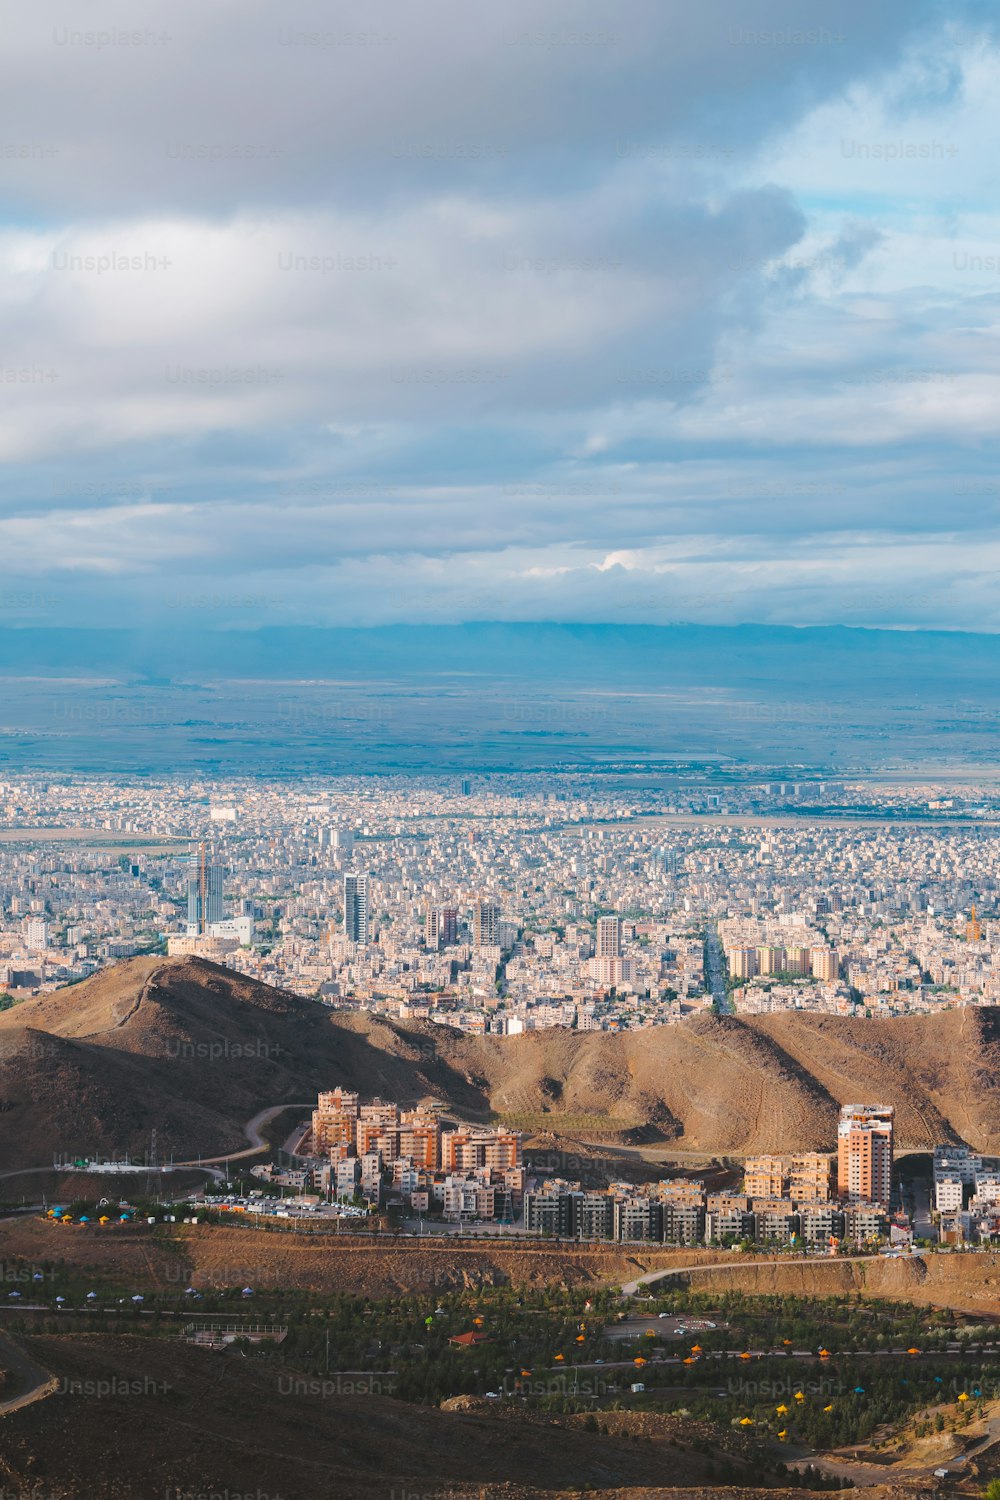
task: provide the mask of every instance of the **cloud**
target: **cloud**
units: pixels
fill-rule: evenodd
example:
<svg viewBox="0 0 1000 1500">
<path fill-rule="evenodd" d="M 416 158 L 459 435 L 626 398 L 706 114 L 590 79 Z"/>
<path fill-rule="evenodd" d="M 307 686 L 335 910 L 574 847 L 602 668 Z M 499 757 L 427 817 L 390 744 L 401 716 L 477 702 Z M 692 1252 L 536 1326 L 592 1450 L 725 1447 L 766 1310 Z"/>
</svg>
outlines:
<svg viewBox="0 0 1000 1500">
<path fill-rule="evenodd" d="M 232 584 L 231 609 L 203 608 L 208 623 L 417 618 L 697 618 L 964 624 L 991 621 L 989 509 L 1000 373 L 994 353 L 1000 283 L 1000 223 L 990 207 L 996 52 L 975 5 L 844 1 L 833 20 L 803 15 L 800 0 L 712 1 L 690 12 L 659 0 L 471 8 L 454 0 L 343 6 L 239 0 L 132 7 L 108 1 L 87 13 L 59 0 L 42 14 L 13 14 L 0 75 L 12 131 L 0 147 L 8 213 L 0 229 L 0 458 L 8 470 L 0 533 L 9 578 L 53 584 L 51 619 L 170 618 L 178 587 L 198 617 L 206 578 Z M 900 563 L 921 587 L 900 591 L 893 579 Z"/>
</svg>

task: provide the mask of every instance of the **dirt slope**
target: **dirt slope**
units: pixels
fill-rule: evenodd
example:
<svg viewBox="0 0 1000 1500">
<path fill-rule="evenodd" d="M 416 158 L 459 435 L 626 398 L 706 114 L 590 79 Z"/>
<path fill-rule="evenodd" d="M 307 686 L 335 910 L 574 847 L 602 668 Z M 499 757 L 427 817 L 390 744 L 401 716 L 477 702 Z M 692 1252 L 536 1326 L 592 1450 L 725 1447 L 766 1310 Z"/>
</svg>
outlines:
<svg viewBox="0 0 1000 1500">
<path fill-rule="evenodd" d="M 700 1016 L 685 1023 L 617 1036 L 546 1031 L 515 1038 L 471 1037 L 427 1024 L 406 1026 L 366 1015 L 333 1015 L 320 1005 L 257 983 L 200 959 L 141 959 L 121 963 L 83 983 L 25 1003 L 0 1016 L 0 1168 L 44 1164 L 54 1152 L 143 1151 L 155 1125 L 161 1154 L 184 1158 L 242 1146 L 242 1124 L 265 1105 L 310 1101 L 320 1089 L 339 1083 L 404 1101 L 435 1094 L 474 1118 L 497 1112 L 534 1129 L 545 1127 L 582 1138 L 664 1140 L 693 1151 L 732 1153 L 833 1147 L 838 1106 L 853 1100 L 895 1103 L 900 1147 L 925 1148 L 940 1140 L 963 1139 L 985 1151 L 1000 1152 L 1000 1009 L 949 1011 L 936 1016 L 867 1021 L 796 1014 L 751 1018 Z"/>
<path fill-rule="evenodd" d="M 377 1395 L 341 1394 L 335 1385 L 285 1369 L 277 1359 L 266 1363 L 192 1349 L 176 1341 L 75 1334 L 24 1339 L 33 1357 L 62 1381 L 61 1394 L 0 1419 L 0 1487 L 4 1493 L 99 1500 L 181 1494 L 260 1495 L 305 1500 L 334 1495 L 345 1500 L 370 1500 L 374 1496 L 532 1496 L 537 1489 L 553 1491 L 628 1487 L 641 1494 L 661 1482 L 666 1464 L 675 1483 L 703 1482 L 710 1459 L 687 1445 L 708 1430 L 688 1423 L 687 1444 L 668 1445 L 679 1423 L 664 1418 L 650 1442 L 635 1443 L 628 1432 L 586 1432 L 578 1419 L 494 1413 L 492 1403 L 472 1401 L 465 1410 L 444 1410 L 407 1404 Z M 716 1435 L 715 1452 L 750 1453 L 750 1444 Z"/>
<path fill-rule="evenodd" d="M 159 1158 L 185 1159 L 245 1146 L 242 1125 L 265 1106 L 313 1101 L 320 1088 L 355 1079 L 367 1091 L 406 1096 L 429 1090 L 422 1069 L 430 1062 L 437 1086 L 464 1100 L 470 1092 L 418 1037 L 376 1023 L 359 1031 L 334 1025 L 326 1008 L 198 960 L 139 959 L 105 970 L 85 982 L 27 1002 L 0 1015 L 0 1169 L 46 1164 L 54 1153 L 144 1152 L 153 1127 L 157 1128 Z M 484 1102 L 473 1092 L 472 1105 Z"/>
<path fill-rule="evenodd" d="M 806 1265 L 783 1264 L 779 1261 L 756 1261 L 719 1273 L 704 1271 L 689 1278 L 691 1286 L 700 1290 L 736 1290 L 754 1294 L 818 1297 L 858 1293 L 868 1297 L 947 1308 L 994 1318 L 1000 1316 L 1000 1255 L 994 1253 L 931 1254 L 924 1258 L 849 1260 L 833 1258 Z"/>
</svg>

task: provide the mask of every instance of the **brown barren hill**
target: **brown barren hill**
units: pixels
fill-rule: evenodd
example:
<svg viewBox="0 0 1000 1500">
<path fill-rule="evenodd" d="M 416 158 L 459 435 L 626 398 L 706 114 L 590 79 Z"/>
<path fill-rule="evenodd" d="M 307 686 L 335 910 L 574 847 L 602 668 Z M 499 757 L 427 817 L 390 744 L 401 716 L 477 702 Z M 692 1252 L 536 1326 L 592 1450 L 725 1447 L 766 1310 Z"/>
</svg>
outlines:
<svg viewBox="0 0 1000 1500">
<path fill-rule="evenodd" d="M 284 1103 L 312 1104 L 318 1091 L 339 1081 L 398 1097 L 429 1092 L 424 1070 L 430 1063 L 437 1089 L 454 1081 L 421 1036 L 374 1021 L 359 1029 L 335 1025 L 326 1007 L 198 959 L 140 959 L 120 963 L 82 982 L 24 1003 L 0 1015 L 0 1169 L 45 1165 L 54 1154 L 143 1153 L 155 1126 L 160 1159 L 187 1159 L 245 1147 L 243 1125 L 264 1108 Z M 448 1092 L 463 1100 L 469 1092 L 458 1079 Z"/>
<path fill-rule="evenodd" d="M 265 985 L 203 960 L 142 958 L 119 963 L 82 983 L 36 998 L 0 1015 L 0 1169 L 46 1165 L 53 1153 L 142 1152 L 155 1126 L 161 1159 L 217 1154 L 244 1146 L 243 1125 L 260 1110 L 283 1103 L 311 1104 L 318 1090 L 340 1084 L 407 1102 L 434 1095 L 468 1118 L 503 1117 L 530 1130 L 546 1129 L 580 1139 L 660 1141 L 691 1151 L 723 1154 L 833 1147 L 838 1106 L 851 1100 L 889 1102 L 897 1107 L 899 1146 L 923 1149 L 939 1140 L 962 1139 L 985 1151 L 1000 1151 L 1000 1009 L 947 1010 L 936 1016 L 868 1020 L 794 1014 L 747 1018 L 702 1015 L 684 1023 L 617 1035 L 550 1030 L 512 1038 L 467 1036 L 446 1027 L 399 1023 L 367 1014 L 332 1013 L 323 1005 Z"/>
</svg>

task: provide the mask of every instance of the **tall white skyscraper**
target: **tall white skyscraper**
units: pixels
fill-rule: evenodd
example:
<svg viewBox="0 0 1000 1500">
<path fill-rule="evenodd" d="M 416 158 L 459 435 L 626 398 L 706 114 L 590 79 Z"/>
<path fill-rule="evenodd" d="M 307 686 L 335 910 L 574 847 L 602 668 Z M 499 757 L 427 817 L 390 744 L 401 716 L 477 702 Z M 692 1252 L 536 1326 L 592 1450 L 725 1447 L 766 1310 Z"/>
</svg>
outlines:
<svg viewBox="0 0 1000 1500">
<path fill-rule="evenodd" d="M 43 951 L 48 948 L 49 936 L 48 924 L 44 917 L 30 917 L 25 925 L 24 934 L 25 947 L 30 951 Z"/>
<path fill-rule="evenodd" d="M 349 940 L 363 947 L 368 944 L 368 913 L 367 874 L 346 874 L 344 878 L 344 933 Z"/>
</svg>

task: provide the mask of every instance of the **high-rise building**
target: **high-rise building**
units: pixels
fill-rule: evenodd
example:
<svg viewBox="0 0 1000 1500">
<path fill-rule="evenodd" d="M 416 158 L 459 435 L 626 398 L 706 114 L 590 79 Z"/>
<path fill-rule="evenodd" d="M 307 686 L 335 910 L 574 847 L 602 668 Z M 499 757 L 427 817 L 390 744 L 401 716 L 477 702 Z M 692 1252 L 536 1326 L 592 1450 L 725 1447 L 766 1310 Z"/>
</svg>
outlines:
<svg viewBox="0 0 1000 1500">
<path fill-rule="evenodd" d="M 808 976 L 811 972 L 811 950 L 800 946 L 789 946 L 784 951 L 783 972 L 798 976 Z"/>
<path fill-rule="evenodd" d="M 324 1154 L 328 1152 L 337 1157 L 347 1156 L 353 1150 L 356 1126 L 359 1112 L 359 1100 L 356 1092 L 349 1092 L 339 1087 L 334 1090 L 320 1093 L 317 1107 L 312 1116 L 312 1149 L 314 1154 Z"/>
<path fill-rule="evenodd" d="M 30 917 L 25 925 L 24 934 L 25 947 L 30 951 L 43 951 L 48 948 L 49 939 L 48 924 L 44 917 Z"/>
<path fill-rule="evenodd" d="M 439 931 L 441 947 L 453 946 L 457 943 L 458 935 L 458 913 L 456 908 L 452 906 L 445 906 L 440 908 L 439 919 Z"/>
<path fill-rule="evenodd" d="M 613 959 L 621 956 L 621 919 L 617 916 L 605 916 L 597 918 L 596 950 L 594 955 L 600 959 Z"/>
<path fill-rule="evenodd" d="M 889 1207 L 892 1178 L 894 1107 L 886 1105 L 848 1104 L 842 1108 L 838 1125 L 838 1159 L 837 1176 L 839 1196 L 854 1202 L 875 1203 Z"/>
<path fill-rule="evenodd" d="M 498 947 L 500 943 L 500 922 L 501 914 L 500 907 L 492 902 L 480 900 L 475 903 L 473 910 L 473 933 L 474 947 L 478 950 L 488 947 Z"/>
<path fill-rule="evenodd" d="M 427 948 L 432 949 L 454 945 L 457 940 L 457 910 L 453 907 L 428 905 L 425 912 L 424 933 L 424 943 Z"/>
<path fill-rule="evenodd" d="M 187 886 L 187 918 L 188 936 L 205 934 L 210 924 L 223 921 L 225 917 L 223 887 L 223 866 L 210 862 L 205 846 L 201 845 L 189 854 L 189 876 Z"/>
<path fill-rule="evenodd" d="M 440 1158 L 441 1125 L 439 1121 L 418 1111 L 402 1111 L 399 1134 L 399 1151 L 401 1156 L 410 1160 L 417 1166 L 432 1170 L 437 1168 Z"/>
<path fill-rule="evenodd" d="M 835 981 L 838 976 L 838 964 L 837 955 L 835 949 L 818 946 L 810 950 L 812 976 L 817 979 L 825 981 Z"/>
<path fill-rule="evenodd" d="M 335 850 L 348 857 L 353 854 L 355 837 L 353 829 L 345 828 L 334 828 L 331 832 L 331 845 Z"/>
<path fill-rule="evenodd" d="M 740 978 L 744 979 L 753 977 L 758 973 L 757 952 L 754 947 L 729 948 L 726 953 L 730 977 L 735 979 Z"/>
<path fill-rule="evenodd" d="M 346 874 L 344 878 L 344 935 L 351 941 L 364 948 L 368 942 L 369 918 L 368 906 L 367 874 Z"/>
<path fill-rule="evenodd" d="M 771 975 L 782 971 L 785 956 L 783 948 L 772 945 L 761 945 L 756 948 L 758 974 L 763 975 Z"/>
</svg>

